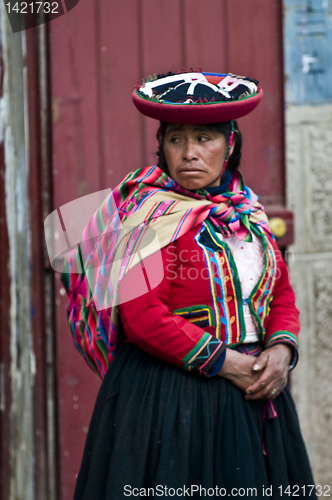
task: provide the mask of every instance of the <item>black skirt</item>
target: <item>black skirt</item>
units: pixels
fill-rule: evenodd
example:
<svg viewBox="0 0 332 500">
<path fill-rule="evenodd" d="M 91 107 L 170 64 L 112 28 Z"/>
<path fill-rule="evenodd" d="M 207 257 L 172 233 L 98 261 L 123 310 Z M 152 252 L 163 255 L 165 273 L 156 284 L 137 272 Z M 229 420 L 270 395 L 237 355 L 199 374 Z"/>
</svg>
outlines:
<svg viewBox="0 0 332 500">
<path fill-rule="evenodd" d="M 245 498 L 288 498 L 297 493 L 296 498 L 316 498 L 311 470 L 303 441 L 293 400 L 287 386 L 273 402 L 278 418 L 269 418 L 266 413 L 266 401 L 245 401 L 244 393 L 222 377 L 207 378 L 184 370 L 156 358 L 129 344 L 124 344 L 119 347 L 100 389 L 91 422 L 75 492 L 74 500 L 119 500 L 123 498 L 145 497 L 152 498 L 207 498 L 218 499 L 222 496 L 241 496 Z"/>
</svg>

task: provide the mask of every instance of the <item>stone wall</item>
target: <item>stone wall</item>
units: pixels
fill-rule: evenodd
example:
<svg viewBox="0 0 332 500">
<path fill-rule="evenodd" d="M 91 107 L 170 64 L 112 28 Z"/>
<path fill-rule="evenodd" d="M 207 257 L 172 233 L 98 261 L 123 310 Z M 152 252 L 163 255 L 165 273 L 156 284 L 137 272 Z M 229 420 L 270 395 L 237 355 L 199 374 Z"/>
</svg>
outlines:
<svg viewBox="0 0 332 500">
<path fill-rule="evenodd" d="M 317 106 L 289 106 L 286 111 L 287 196 L 289 208 L 294 211 L 295 221 L 295 243 L 290 249 L 288 262 L 292 281 L 297 297 L 297 304 L 300 310 L 302 327 L 300 337 L 300 362 L 292 376 L 292 390 L 296 403 L 305 440 L 310 457 L 316 484 L 332 486 L 332 357 L 332 219 L 331 215 L 332 175 L 332 104 Z"/>
</svg>

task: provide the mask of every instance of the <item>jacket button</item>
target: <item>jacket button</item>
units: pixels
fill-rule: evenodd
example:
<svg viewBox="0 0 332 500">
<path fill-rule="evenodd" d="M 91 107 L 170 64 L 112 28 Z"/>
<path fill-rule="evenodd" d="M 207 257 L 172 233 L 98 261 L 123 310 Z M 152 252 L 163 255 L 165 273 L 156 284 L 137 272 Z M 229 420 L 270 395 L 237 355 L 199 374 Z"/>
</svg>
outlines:
<svg viewBox="0 0 332 500">
<path fill-rule="evenodd" d="M 227 303 L 233 299 L 233 297 L 232 296 L 228 296 L 227 295 L 226 300 Z"/>
<path fill-rule="evenodd" d="M 230 323 L 233 324 L 235 322 L 236 318 L 237 317 L 233 316 L 230 318 Z"/>
</svg>

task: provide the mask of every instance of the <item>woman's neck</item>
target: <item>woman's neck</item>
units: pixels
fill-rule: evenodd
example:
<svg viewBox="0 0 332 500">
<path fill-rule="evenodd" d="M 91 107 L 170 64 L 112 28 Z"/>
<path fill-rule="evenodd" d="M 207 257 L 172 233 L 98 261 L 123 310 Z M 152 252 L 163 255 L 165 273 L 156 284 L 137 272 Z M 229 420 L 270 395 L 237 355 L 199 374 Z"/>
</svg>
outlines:
<svg viewBox="0 0 332 500">
<path fill-rule="evenodd" d="M 226 191 L 227 191 L 229 183 L 230 183 L 232 178 L 232 175 L 227 169 L 223 174 L 220 179 L 220 185 L 204 189 L 209 192 L 211 196 L 215 195 L 220 194 Z"/>
</svg>

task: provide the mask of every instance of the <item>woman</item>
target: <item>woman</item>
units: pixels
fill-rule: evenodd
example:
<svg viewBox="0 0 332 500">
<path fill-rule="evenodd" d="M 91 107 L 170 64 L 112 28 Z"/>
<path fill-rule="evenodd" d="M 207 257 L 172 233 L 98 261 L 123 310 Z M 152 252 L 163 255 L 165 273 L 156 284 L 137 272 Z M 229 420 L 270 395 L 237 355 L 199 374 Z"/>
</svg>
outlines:
<svg viewBox="0 0 332 500">
<path fill-rule="evenodd" d="M 288 371 L 297 363 L 299 321 L 293 292 L 289 283 L 287 270 L 268 227 L 266 217 L 256 195 L 243 184 L 238 168 L 241 154 L 241 135 L 234 120 L 252 111 L 262 97 L 261 87 L 256 81 L 241 77 L 203 73 L 164 74 L 137 88 L 133 96 L 136 107 L 146 115 L 160 119 L 158 165 L 130 173 L 100 208 L 83 233 L 81 249 L 86 275 L 74 276 L 66 284 L 70 295 L 69 320 L 76 344 L 90 365 L 104 378 L 93 414 L 74 499 L 109 500 L 130 496 L 216 498 L 220 496 L 247 496 L 280 498 L 290 493 L 300 497 L 315 496 L 309 486 L 313 481 L 294 406 L 287 384 Z M 66 259 L 73 270 L 74 258 Z"/>
</svg>

